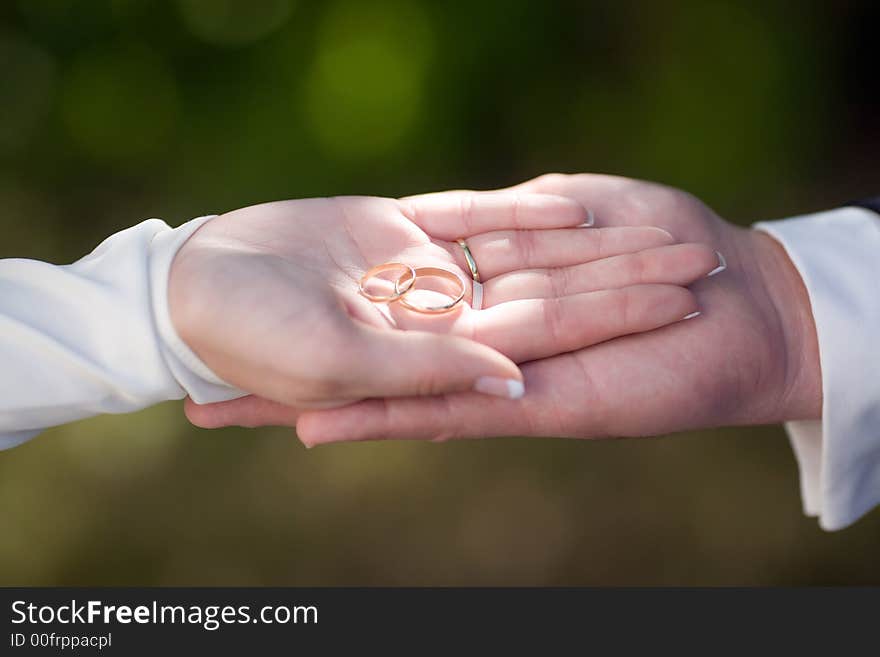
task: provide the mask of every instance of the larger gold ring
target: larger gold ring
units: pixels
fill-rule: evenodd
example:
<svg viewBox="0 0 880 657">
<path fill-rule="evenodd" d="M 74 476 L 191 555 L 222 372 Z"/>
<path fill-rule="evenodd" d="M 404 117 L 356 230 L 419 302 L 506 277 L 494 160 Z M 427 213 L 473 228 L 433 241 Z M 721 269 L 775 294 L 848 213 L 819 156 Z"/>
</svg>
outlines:
<svg viewBox="0 0 880 657">
<path fill-rule="evenodd" d="M 460 246 L 462 248 L 467 265 L 471 273 L 473 280 L 478 283 L 482 283 L 476 262 L 468 245 L 464 238 L 458 238 L 456 241 Z"/>
<path fill-rule="evenodd" d="M 391 262 L 376 266 L 368 270 L 361 278 L 359 282 L 359 291 L 361 295 L 374 302 L 379 303 L 390 303 L 397 300 L 409 291 L 415 283 L 416 275 L 416 271 L 412 266 L 402 263 Z M 394 281 L 394 294 L 390 295 L 374 295 L 366 290 L 366 282 L 382 273 L 401 269 L 405 270 L 401 276 Z M 409 283 L 401 287 L 401 282 L 405 280 Z"/>
<path fill-rule="evenodd" d="M 414 281 L 404 291 L 400 292 L 400 282 L 407 274 L 401 277 L 395 284 L 395 291 L 400 294 L 396 300 L 405 307 L 416 312 L 430 314 L 449 312 L 462 300 L 465 294 L 465 283 L 458 275 L 448 270 L 436 267 L 419 267 L 414 270 L 415 274 Z M 437 306 L 423 306 L 412 303 L 405 294 L 408 290 L 415 289 L 415 280 L 419 277 L 437 277 L 456 282 L 460 289 L 455 295 L 451 295 L 448 303 Z"/>
</svg>

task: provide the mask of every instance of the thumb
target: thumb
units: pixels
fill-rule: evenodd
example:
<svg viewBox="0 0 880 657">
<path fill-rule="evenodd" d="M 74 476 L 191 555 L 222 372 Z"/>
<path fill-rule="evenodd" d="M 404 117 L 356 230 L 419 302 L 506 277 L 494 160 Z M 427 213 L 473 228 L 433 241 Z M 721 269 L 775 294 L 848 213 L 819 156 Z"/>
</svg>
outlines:
<svg viewBox="0 0 880 657">
<path fill-rule="evenodd" d="M 436 395 L 453 392 L 474 391 L 510 399 L 518 399 L 524 395 L 523 377 L 518 367 L 507 357 L 487 346 L 462 337 L 418 331 L 380 329 L 361 324 L 355 335 L 357 359 L 352 363 L 345 388 L 346 396 L 355 398 Z"/>
</svg>

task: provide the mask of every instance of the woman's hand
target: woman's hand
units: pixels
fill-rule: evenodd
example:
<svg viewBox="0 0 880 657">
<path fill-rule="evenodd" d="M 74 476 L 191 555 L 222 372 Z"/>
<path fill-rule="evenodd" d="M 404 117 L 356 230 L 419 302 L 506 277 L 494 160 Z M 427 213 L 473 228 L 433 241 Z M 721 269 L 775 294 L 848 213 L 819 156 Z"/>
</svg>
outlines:
<svg viewBox="0 0 880 657">
<path fill-rule="evenodd" d="M 461 274 L 450 239 L 458 235 L 475 237 L 510 228 L 562 228 L 580 225 L 588 215 L 577 202 L 553 196 L 508 193 L 475 195 L 466 206 L 425 202 L 404 203 L 384 198 L 346 197 L 275 202 L 238 210 L 213 219 L 197 231 L 179 251 L 172 266 L 169 285 L 170 313 L 180 335 L 218 375 L 240 388 L 280 402 L 308 407 L 336 405 L 371 396 L 423 395 L 475 389 L 504 395 L 517 390 L 506 382 L 521 382 L 521 374 L 513 362 L 493 349 L 461 337 L 476 329 L 489 333 L 503 332 L 512 319 L 503 315 L 478 321 L 464 304 L 444 320 L 456 323 L 449 335 L 418 331 L 394 331 L 377 307 L 358 293 L 358 280 L 369 267 L 389 261 L 445 267 Z M 517 264 L 499 257 L 486 263 L 503 271 Z M 414 313 L 398 313 L 400 324 L 415 323 Z"/>
<path fill-rule="evenodd" d="M 579 227 L 589 216 L 581 202 L 557 196 L 510 191 L 490 193 L 456 192 L 403 199 L 345 198 L 285 202 L 241 210 L 208 222 L 181 251 L 172 273 L 172 313 L 184 338 L 220 376 L 258 396 L 200 407 L 188 401 L 187 414 L 198 425 L 295 423 L 304 408 L 340 404 L 367 397 L 393 398 L 428 394 L 424 408 L 434 411 L 448 401 L 471 399 L 476 415 L 487 409 L 485 394 L 451 394 L 478 390 L 508 396 L 513 389 L 498 379 L 519 381 L 520 374 L 508 359 L 523 362 L 570 352 L 617 337 L 677 323 L 699 309 L 694 295 L 684 287 L 719 267 L 716 250 L 703 244 L 677 244 L 669 232 L 651 227 L 609 227 L 599 211 L 600 228 Z M 372 304 L 357 294 L 357 280 L 370 266 L 389 261 L 451 268 L 469 280 L 461 249 L 453 239 L 465 235 L 484 279 L 484 310 L 465 307 L 445 317 L 427 317 L 399 309 L 395 314 L 400 330 L 394 330 Z M 374 429 L 384 434 L 385 423 L 396 426 L 396 409 L 410 409 L 406 402 L 390 399 L 351 407 L 342 415 L 305 414 L 316 441 L 341 435 L 329 432 L 366 412 L 364 430 L 343 428 L 344 437 L 364 437 Z M 451 426 L 430 415 L 427 430 L 447 435 Z M 403 418 L 406 432 L 420 422 L 417 407 Z M 379 420 L 372 412 L 391 409 L 395 414 Z"/>
</svg>

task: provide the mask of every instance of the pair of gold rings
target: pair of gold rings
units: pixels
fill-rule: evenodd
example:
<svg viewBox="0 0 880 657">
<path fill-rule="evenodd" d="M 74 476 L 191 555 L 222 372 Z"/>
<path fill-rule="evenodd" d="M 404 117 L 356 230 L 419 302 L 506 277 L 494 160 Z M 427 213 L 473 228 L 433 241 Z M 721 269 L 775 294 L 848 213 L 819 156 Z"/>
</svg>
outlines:
<svg viewBox="0 0 880 657">
<path fill-rule="evenodd" d="M 398 302 L 405 307 L 418 313 L 433 314 L 448 312 L 454 309 L 462 300 L 465 294 L 465 282 L 456 274 L 440 267 L 413 267 L 403 263 L 390 262 L 373 267 L 364 274 L 359 283 L 359 292 L 368 299 L 376 303 L 387 303 Z M 445 303 L 437 305 L 420 304 L 412 301 L 407 295 L 416 288 L 417 279 L 427 277 L 439 278 L 454 284 L 454 291 L 449 294 L 449 300 Z M 377 294 L 368 290 L 368 284 L 371 279 L 379 277 L 383 273 L 401 271 L 403 272 L 394 282 L 394 291 L 390 294 Z"/>
<path fill-rule="evenodd" d="M 413 311 L 428 314 L 444 313 L 452 310 L 463 300 L 466 289 L 464 281 L 454 272 L 438 267 L 413 267 L 405 263 L 389 262 L 370 268 L 359 280 L 359 291 L 362 296 L 376 303 L 389 303 L 398 302 L 403 306 Z M 450 299 L 445 303 L 437 305 L 418 304 L 407 294 L 416 289 L 416 284 L 419 278 L 437 278 L 454 284 L 453 291 L 444 293 Z M 478 310 L 482 304 L 482 285 L 476 262 L 465 240 L 461 238 L 456 241 L 462 248 L 467 265 L 473 279 L 473 307 Z M 394 281 L 393 293 L 388 294 L 377 294 L 368 289 L 369 281 L 384 274 L 397 271 L 403 272 Z"/>
</svg>

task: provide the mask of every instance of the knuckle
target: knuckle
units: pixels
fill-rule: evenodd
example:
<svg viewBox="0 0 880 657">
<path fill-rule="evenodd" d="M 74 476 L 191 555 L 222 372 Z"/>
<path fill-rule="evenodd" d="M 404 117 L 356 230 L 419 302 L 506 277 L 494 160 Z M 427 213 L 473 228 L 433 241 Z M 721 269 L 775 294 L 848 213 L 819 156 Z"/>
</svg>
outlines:
<svg viewBox="0 0 880 657">
<path fill-rule="evenodd" d="M 560 189 L 566 185 L 571 177 L 570 175 L 556 172 L 544 174 L 535 179 L 535 182 L 539 187 L 549 189 Z"/>
<path fill-rule="evenodd" d="M 536 237 L 534 231 L 520 231 L 515 234 L 515 242 L 519 259 L 521 263 L 521 267 L 531 267 L 535 260 L 537 248 Z"/>
<path fill-rule="evenodd" d="M 705 205 L 702 200 L 692 193 L 681 189 L 673 189 L 673 197 L 682 205 L 685 206 L 697 207 L 703 209 Z"/>
<path fill-rule="evenodd" d="M 475 212 L 476 198 L 476 193 L 471 192 L 460 195 L 459 203 L 460 215 L 467 234 L 471 233 L 473 226 L 473 220 Z"/>
<path fill-rule="evenodd" d="M 429 430 L 428 439 L 432 442 L 440 443 L 464 437 L 464 428 L 460 413 L 455 412 L 453 400 L 446 396 L 439 396 L 431 407 L 431 411 L 428 415 L 433 422 L 433 427 Z"/>
<path fill-rule="evenodd" d="M 551 297 L 556 298 L 562 297 L 568 295 L 571 288 L 571 274 L 568 268 L 564 267 L 550 270 L 548 276 L 550 287 Z"/>
<path fill-rule="evenodd" d="M 523 198 L 519 192 L 514 192 L 511 204 L 510 213 L 510 220 L 511 224 L 515 229 L 519 230 L 522 225 L 521 219 Z"/>
<path fill-rule="evenodd" d="M 415 224 L 419 224 L 420 212 L 418 205 L 410 200 L 397 200 L 398 206 L 400 213 L 411 222 Z"/>
<path fill-rule="evenodd" d="M 621 282 L 625 285 L 637 285 L 645 280 L 645 270 L 646 266 L 644 256 L 640 253 L 628 253 L 615 259 L 618 269 Z"/>
<path fill-rule="evenodd" d="M 643 253 L 637 253 L 628 257 L 627 267 L 628 279 L 634 283 L 638 284 L 646 282 L 649 265 L 648 260 L 649 256 Z"/>
<path fill-rule="evenodd" d="M 543 320 L 545 328 L 553 343 L 558 345 L 562 343 L 565 338 L 564 323 L 565 319 L 564 314 L 564 307 L 561 299 L 557 298 L 545 299 L 542 304 L 543 312 Z"/>
<path fill-rule="evenodd" d="M 421 375 L 417 380 L 415 386 L 415 394 L 419 396 L 430 396 L 438 394 L 442 391 L 442 387 L 440 379 L 432 373 L 430 372 Z"/>
<path fill-rule="evenodd" d="M 614 311 L 618 318 L 621 325 L 628 328 L 633 320 L 633 309 L 634 301 L 632 291 L 627 289 L 616 290 L 615 298 L 615 306 Z"/>
<path fill-rule="evenodd" d="M 706 207 L 702 200 L 690 192 L 677 188 L 665 185 L 655 183 L 653 188 L 657 196 L 658 202 L 670 209 L 669 211 L 678 214 L 688 214 L 706 209 Z"/>
<path fill-rule="evenodd" d="M 459 439 L 473 436 L 474 429 L 472 425 L 468 422 L 469 410 L 466 404 L 456 402 L 454 397 L 444 396 L 440 398 L 442 416 L 444 420 L 443 424 L 445 428 L 445 440 Z"/>
<path fill-rule="evenodd" d="M 395 406 L 393 402 L 387 399 L 381 399 L 376 401 L 379 406 L 379 414 L 380 420 L 377 424 L 377 429 L 371 432 L 371 437 L 382 438 L 390 436 L 392 431 L 399 426 L 395 422 Z"/>
</svg>

